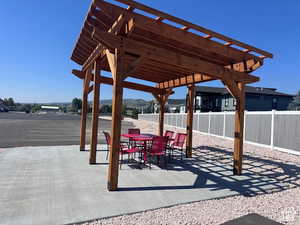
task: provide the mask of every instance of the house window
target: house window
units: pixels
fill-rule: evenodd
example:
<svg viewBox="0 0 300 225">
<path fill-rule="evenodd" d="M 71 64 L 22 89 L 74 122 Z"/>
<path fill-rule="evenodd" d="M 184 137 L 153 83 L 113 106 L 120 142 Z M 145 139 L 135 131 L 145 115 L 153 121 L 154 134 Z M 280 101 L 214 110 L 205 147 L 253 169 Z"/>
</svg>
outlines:
<svg viewBox="0 0 300 225">
<path fill-rule="evenodd" d="M 225 97 L 225 107 L 228 107 L 229 105 L 229 98 L 227 97 Z"/>
<path fill-rule="evenodd" d="M 273 109 L 277 109 L 278 101 L 278 99 L 277 98 L 273 98 L 272 101 L 272 107 Z"/>
<path fill-rule="evenodd" d="M 237 104 L 236 98 L 233 98 L 233 105 L 236 106 Z"/>
</svg>

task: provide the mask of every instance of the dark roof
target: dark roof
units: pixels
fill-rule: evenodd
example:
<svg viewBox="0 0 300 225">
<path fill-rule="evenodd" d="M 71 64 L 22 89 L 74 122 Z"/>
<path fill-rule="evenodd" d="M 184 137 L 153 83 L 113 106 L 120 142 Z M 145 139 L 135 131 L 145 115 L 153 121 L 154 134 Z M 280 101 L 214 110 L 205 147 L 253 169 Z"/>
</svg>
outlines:
<svg viewBox="0 0 300 225">
<path fill-rule="evenodd" d="M 276 88 L 257 87 L 250 86 L 246 86 L 245 91 L 247 93 L 261 94 L 268 95 L 273 95 L 282 96 L 293 97 L 293 95 L 288 94 L 280 92 L 278 92 Z M 229 93 L 226 88 L 215 87 L 201 86 L 196 86 L 196 92 L 208 93 L 225 94 L 229 94 Z"/>
</svg>

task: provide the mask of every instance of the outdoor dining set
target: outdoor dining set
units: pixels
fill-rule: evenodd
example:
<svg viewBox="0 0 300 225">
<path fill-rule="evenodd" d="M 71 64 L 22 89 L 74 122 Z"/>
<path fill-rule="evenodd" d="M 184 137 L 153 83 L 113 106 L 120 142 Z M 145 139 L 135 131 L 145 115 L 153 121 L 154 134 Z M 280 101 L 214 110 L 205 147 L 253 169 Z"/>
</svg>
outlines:
<svg viewBox="0 0 300 225">
<path fill-rule="evenodd" d="M 120 164 L 120 170 L 124 161 L 124 155 L 128 155 L 128 163 L 132 159 L 138 158 L 140 164 L 144 164 L 148 163 L 150 170 L 152 162 L 151 158 L 156 157 L 157 159 L 157 165 L 163 156 L 166 167 L 167 159 L 174 158 L 174 151 L 176 150 L 180 152 L 180 158 L 182 161 L 184 147 L 187 135 L 183 133 L 176 133 L 172 131 L 166 130 L 163 136 L 153 135 L 155 134 L 141 133 L 139 128 L 132 128 L 128 129 L 128 133 L 120 135 L 124 138 L 128 139 L 128 141 L 122 141 L 119 148 Z M 107 148 L 106 160 L 108 159 L 109 149 L 111 144 L 111 140 L 110 133 L 103 131 L 106 140 Z"/>
</svg>

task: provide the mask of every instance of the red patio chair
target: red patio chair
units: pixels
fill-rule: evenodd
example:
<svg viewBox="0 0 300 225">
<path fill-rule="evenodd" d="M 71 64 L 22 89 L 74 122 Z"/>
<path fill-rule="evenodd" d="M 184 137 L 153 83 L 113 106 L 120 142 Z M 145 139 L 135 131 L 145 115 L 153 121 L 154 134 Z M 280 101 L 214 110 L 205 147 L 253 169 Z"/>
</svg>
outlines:
<svg viewBox="0 0 300 225">
<path fill-rule="evenodd" d="M 169 138 L 168 139 L 167 146 L 169 146 L 172 140 L 173 141 L 173 139 L 172 139 L 174 134 L 174 132 L 169 130 L 166 130 L 164 136 L 165 137 Z"/>
<path fill-rule="evenodd" d="M 129 162 L 130 155 L 136 156 L 135 155 L 135 153 L 141 152 L 142 150 L 141 148 L 137 147 L 133 147 L 129 148 L 127 145 L 121 144 L 120 149 L 120 157 L 121 157 L 120 161 L 119 165 L 120 163 L 120 169 L 122 168 L 123 158 L 124 155 L 128 155 L 128 160 Z"/>
<path fill-rule="evenodd" d="M 187 135 L 183 133 L 177 133 L 173 142 L 170 147 L 171 153 L 172 157 L 173 156 L 173 152 L 174 150 L 178 150 L 181 151 L 181 161 L 183 157 L 183 147 L 185 143 Z"/>
<path fill-rule="evenodd" d="M 167 143 L 168 139 L 165 137 L 159 136 L 155 136 L 157 137 L 153 137 L 152 143 L 151 145 L 144 154 L 149 154 L 147 155 L 153 156 L 157 156 L 157 162 L 159 165 L 159 160 L 161 156 L 165 156 Z M 151 160 L 149 160 L 150 170 L 151 168 Z M 144 160 L 147 161 L 147 156 L 145 155 Z M 166 160 L 165 158 L 165 162 L 166 164 Z"/>
<path fill-rule="evenodd" d="M 120 170 L 122 165 L 123 159 L 123 155 L 127 154 L 129 160 L 129 155 L 138 152 L 142 150 L 138 148 L 129 148 L 127 143 L 121 142 L 119 152 L 120 150 L 120 158 L 121 156 L 120 165 Z M 109 133 L 104 131 L 103 132 L 105 136 L 107 146 L 107 150 L 106 161 L 108 158 L 109 148 L 111 144 L 111 138 Z"/>
<path fill-rule="evenodd" d="M 107 148 L 106 161 L 108 158 L 109 150 L 111 142 L 110 134 L 108 132 L 104 131 L 103 132 L 104 136 L 105 136 Z"/>
</svg>

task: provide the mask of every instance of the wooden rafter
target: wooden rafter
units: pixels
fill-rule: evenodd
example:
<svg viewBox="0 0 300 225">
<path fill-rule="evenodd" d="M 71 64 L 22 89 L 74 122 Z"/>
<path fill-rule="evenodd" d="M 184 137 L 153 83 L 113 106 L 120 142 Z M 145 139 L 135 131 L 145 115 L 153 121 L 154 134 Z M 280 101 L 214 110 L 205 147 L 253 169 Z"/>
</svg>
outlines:
<svg viewBox="0 0 300 225">
<path fill-rule="evenodd" d="M 262 61 L 262 59 L 257 56 L 238 50 L 238 49 L 229 47 L 217 42 L 211 41 L 205 38 L 189 32 L 178 32 L 178 28 L 172 26 L 168 24 L 162 24 L 152 23 L 150 18 L 146 19 L 142 16 L 136 15 L 133 19 L 129 20 L 128 27 L 128 35 L 134 37 L 139 33 L 144 38 L 157 38 L 157 43 L 162 43 L 163 40 L 165 45 L 176 47 L 186 51 L 190 49 L 190 52 L 195 54 L 196 52 L 204 57 L 217 60 L 224 63 L 233 62 L 236 60 L 240 60 L 254 59 L 258 61 Z M 184 37 L 185 42 L 181 43 Z"/>
<path fill-rule="evenodd" d="M 122 14 L 118 16 L 117 20 L 116 20 L 108 31 L 108 33 L 118 34 L 121 30 L 122 28 L 125 24 L 128 19 L 126 12 L 123 12 Z M 103 52 L 105 51 L 105 47 L 104 49 L 103 46 L 104 45 L 98 44 L 94 51 L 92 53 L 88 58 L 84 64 L 83 66 L 83 70 L 84 70 L 89 67 L 90 64 L 94 61 L 100 56 L 103 56 Z M 95 4 L 96 6 L 101 7 L 105 7 L 105 2 L 101 1 L 96 1 Z M 130 10 L 132 9 L 127 9 L 128 12 L 132 11 Z M 99 28 L 97 26 L 93 26 L 95 27 Z"/>
<path fill-rule="evenodd" d="M 175 88 L 192 84 L 196 84 L 198 83 L 211 81 L 216 79 L 212 77 L 207 75 L 201 74 L 194 74 L 192 75 L 186 76 L 178 78 L 157 84 L 159 85 L 156 86 L 162 89 Z"/>
<path fill-rule="evenodd" d="M 163 19 L 167 19 L 168 20 L 184 26 L 185 27 L 199 31 L 211 37 L 214 37 L 233 44 L 243 48 L 263 55 L 264 56 L 271 58 L 273 57 L 273 54 L 242 42 L 237 40 L 235 40 L 226 36 L 213 31 L 200 26 L 184 20 L 173 16 L 158 10 L 152 8 L 132 0 L 115 0 L 117 1 L 126 4 L 135 8 L 146 12 L 157 16 Z M 99 1 L 101 0 L 97 0 L 95 1 Z"/>
<path fill-rule="evenodd" d="M 171 51 L 149 45 L 136 41 L 126 38 L 115 35 L 97 30 L 94 31 L 93 37 L 104 45 L 108 48 L 112 49 L 116 48 L 120 48 L 122 45 L 126 46 L 126 53 L 129 52 L 133 54 L 140 55 L 146 55 L 146 57 L 152 60 L 156 60 L 191 70 L 196 73 L 204 73 L 217 79 L 222 79 L 224 76 L 241 82 L 257 82 L 260 78 L 241 72 L 233 71 L 233 70 L 210 63 L 199 59 L 195 60 L 194 58 L 188 56 L 180 55 Z"/>
</svg>

